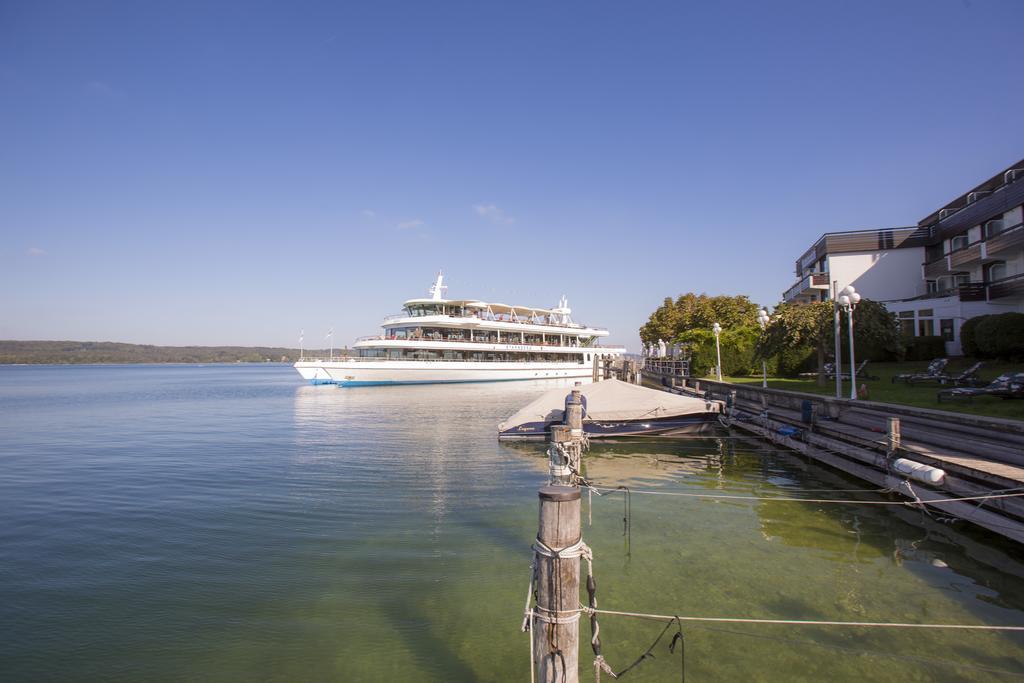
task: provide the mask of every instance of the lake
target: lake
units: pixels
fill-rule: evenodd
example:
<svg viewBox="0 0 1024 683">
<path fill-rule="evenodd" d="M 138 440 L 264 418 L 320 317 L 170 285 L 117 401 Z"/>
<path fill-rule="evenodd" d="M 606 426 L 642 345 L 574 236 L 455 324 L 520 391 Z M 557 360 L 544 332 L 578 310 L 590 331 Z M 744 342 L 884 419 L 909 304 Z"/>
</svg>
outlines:
<svg viewBox="0 0 1024 683">
<path fill-rule="evenodd" d="M 519 631 L 537 515 L 537 489 L 547 479 L 544 445 L 499 445 L 496 424 L 551 385 L 534 383 L 348 388 L 305 385 L 290 367 L 272 364 L 216 366 L 5 366 L 0 374 L 0 681 L 528 681 L 528 637 Z M 715 438 L 642 440 L 595 446 L 586 458 L 588 475 L 597 482 L 660 492 L 713 492 L 755 496 L 757 500 L 711 500 L 634 493 L 627 555 L 622 494 L 594 497 L 590 515 L 584 495 L 584 537 L 594 550 L 600 605 L 609 609 L 679 615 L 945 623 L 1024 624 L 1024 554 L 1018 545 L 967 525 L 947 523 L 907 507 L 772 502 L 772 496 L 882 500 L 862 482 L 724 429 Z M 686 681 L 1000 680 L 1024 677 L 1024 635 L 1003 633 L 709 624 L 685 626 Z M 605 656 L 616 670 L 636 660 L 663 627 L 658 623 L 608 616 L 600 621 Z M 667 638 L 629 680 L 679 680 L 679 658 L 667 652 Z M 583 620 L 580 660 L 589 681 L 589 628 Z"/>
</svg>

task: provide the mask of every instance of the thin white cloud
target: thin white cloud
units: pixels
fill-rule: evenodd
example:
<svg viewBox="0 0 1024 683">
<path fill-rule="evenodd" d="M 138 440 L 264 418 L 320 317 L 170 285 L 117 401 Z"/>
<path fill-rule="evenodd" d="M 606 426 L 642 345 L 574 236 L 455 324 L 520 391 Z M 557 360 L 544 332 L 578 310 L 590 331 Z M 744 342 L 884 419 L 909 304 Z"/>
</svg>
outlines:
<svg viewBox="0 0 1024 683">
<path fill-rule="evenodd" d="M 472 207 L 477 215 L 496 224 L 511 224 L 515 222 L 514 218 L 508 215 L 502 210 L 494 204 L 477 204 Z"/>
<path fill-rule="evenodd" d="M 375 219 L 377 215 L 376 212 L 370 209 L 364 209 L 360 212 L 362 217 L 368 219 Z"/>
<path fill-rule="evenodd" d="M 84 88 L 87 93 L 95 96 L 110 97 L 117 94 L 116 90 L 109 84 L 102 81 L 95 80 L 84 83 Z"/>
<path fill-rule="evenodd" d="M 48 253 L 43 249 L 36 247 L 32 247 L 27 250 L 27 255 L 35 257 L 44 256 Z"/>
<path fill-rule="evenodd" d="M 422 219 L 416 218 L 410 220 L 404 221 L 397 224 L 397 227 L 404 230 L 414 229 L 425 225 L 425 223 Z"/>
</svg>

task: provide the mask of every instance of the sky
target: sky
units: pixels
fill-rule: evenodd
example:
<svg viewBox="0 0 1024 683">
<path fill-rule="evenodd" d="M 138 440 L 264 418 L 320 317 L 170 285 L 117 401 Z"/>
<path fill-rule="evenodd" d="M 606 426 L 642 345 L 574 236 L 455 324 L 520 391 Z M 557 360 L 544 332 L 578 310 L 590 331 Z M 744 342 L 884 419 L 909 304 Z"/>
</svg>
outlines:
<svg viewBox="0 0 1024 683">
<path fill-rule="evenodd" d="M 337 346 L 371 333 L 408 298 L 425 296 L 437 270 L 445 271 L 449 296 L 548 307 L 567 294 L 577 320 L 611 329 L 611 340 L 639 350 L 638 328 L 665 297 L 689 292 L 745 295 L 771 307 L 794 281 L 793 263 L 823 232 L 909 225 L 1024 156 L 1024 80 L 1020 66 L 1024 3 L 1019 0 L 950 0 L 834 2 L 335 2 L 62 2 L 4 0 L 0 2 L 0 339 L 93 340 L 175 345 L 266 345 L 317 346 L 333 326 Z"/>
</svg>

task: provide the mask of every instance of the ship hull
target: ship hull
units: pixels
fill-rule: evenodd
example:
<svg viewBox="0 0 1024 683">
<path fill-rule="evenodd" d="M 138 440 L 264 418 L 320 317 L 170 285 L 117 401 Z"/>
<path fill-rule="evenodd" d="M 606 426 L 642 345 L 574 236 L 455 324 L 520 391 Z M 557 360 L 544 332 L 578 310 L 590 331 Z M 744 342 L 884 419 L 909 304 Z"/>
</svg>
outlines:
<svg viewBox="0 0 1024 683">
<path fill-rule="evenodd" d="M 293 365 L 302 377 L 314 384 L 336 384 L 343 387 L 422 384 L 457 383 L 582 378 L 592 377 L 592 368 L 578 363 L 426 361 L 405 360 L 401 361 L 340 361 L 299 361 Z"/>
</svg>

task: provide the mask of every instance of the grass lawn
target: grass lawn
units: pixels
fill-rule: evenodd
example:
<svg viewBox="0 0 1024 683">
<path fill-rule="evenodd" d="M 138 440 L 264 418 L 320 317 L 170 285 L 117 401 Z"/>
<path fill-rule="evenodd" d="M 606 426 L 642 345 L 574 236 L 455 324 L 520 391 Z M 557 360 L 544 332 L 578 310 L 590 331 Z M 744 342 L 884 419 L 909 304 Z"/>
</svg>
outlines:
<svg viewBox="0 0 1024 683">
<path fill-rule="evenodd" d="M 857 385 L 866 384 L 868 389 L 868 399 L 875 401 L 1014 419 L 1024 420 L 1024 399 L 1007 400 L 990 397 L 976 397 L 970 403 L 962 399 L 938 403 L 936 396 L 939 390 L 946 387 L 935 382 L 912 385 L 899 381 L 892 383 L 889 378 L 899 374 L 924 371 L 928 362 L 903 362 L 899 363 L 869 363 L 866 369 L 868 374 L 879 379 L 867 381 L 858 375 Z M 815 377 L 787 378 L 768 377 L 769 388 L 833 395 L 835 391 L 835 381 L 827 381 L 825 387 L 818 387 Z M 1007 372 L 1024 371 L 1024 363 L 1016 364 L 993 362 L 987 362 L 980 372 L 981 381 L 986 384 L 997 376 Z M 954 375 L 967 368 L 974 361 L 967 359 L 952 359 L 947 367 L 946 372 Z M 727 382 L 760 385 L 762 378 L 758 377 L 724 377 Z M 849 376 L 847 372 L 843 382 L 844 396 L 849 396 Z"/>
</svg>

